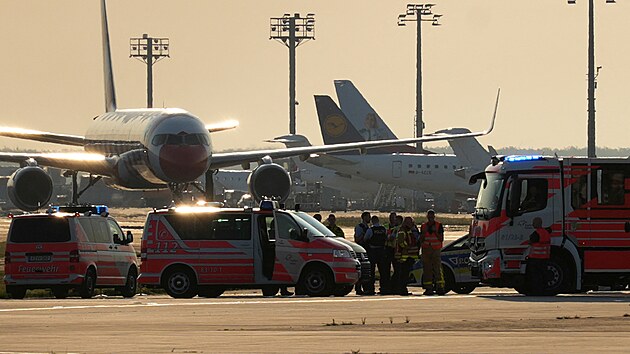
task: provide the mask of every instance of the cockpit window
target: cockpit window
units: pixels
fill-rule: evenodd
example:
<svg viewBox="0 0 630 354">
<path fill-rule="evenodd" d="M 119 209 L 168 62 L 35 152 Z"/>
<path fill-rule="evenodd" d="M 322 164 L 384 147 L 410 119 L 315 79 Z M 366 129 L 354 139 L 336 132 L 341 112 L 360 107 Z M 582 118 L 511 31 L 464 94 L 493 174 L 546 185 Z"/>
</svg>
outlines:
<svg viewBox="0 0 630 354">
<path fill-rule="evenodd" d="M 165 144 L 172 145 L 202 145 L 209 146 L 209 142 L 207 138 L 204 134 L 156 134 L 152 140 L 152 144 L 158 146 Z"/>
<path fill-rule="evenodd" d="M 152 142 L 153 145 L 158 146 L 163 144 L 166 142 L 167 136 L 166 134 L 158 134 L 153 137 Z"/>
</svg>

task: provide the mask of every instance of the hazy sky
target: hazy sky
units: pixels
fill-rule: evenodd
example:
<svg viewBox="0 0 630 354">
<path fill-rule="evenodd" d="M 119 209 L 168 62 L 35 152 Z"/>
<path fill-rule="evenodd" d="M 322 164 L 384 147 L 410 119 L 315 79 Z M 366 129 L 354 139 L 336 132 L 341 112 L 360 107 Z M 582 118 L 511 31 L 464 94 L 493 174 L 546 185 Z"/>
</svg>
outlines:
<svg viewBox="0 0 630 354">
<path fill-rule="evenodd" d="M 213 134 L 215 149 L 273 146 L 261 140 L 288 133 L 288 48 L 269 38 L 269 18 L 295 12 L 316 14 L 316 40 L 304 43 L 297 49 L 297 131 L 316 143 L 322 143 L 312 95 L 329 94 L 336 100 L 333 79 L 351 79 L 399 137 L 412 137 L 415 106 L 415 24 L 398 28 L 397 16 L 405 10 L 406 1 L 382 0 L 307 1 L 109 0 L 108 10 L 116 85 L 119 108 L 137 108 L 146 105 L 146 66 L 129 56 L 129 38 L 147 34 L 171 38 L 171 57 L 154 66 L 154 106 L 181 107 L 209 123 L 230 118 L 241 121 L 238 130 Z M 435 12 L 443 15 L 439 28 L 423 23 L 424 114 L 427 132 L 460 125 L 475 130 L 487 128 L 498 86 L 502 91 L 496 130 L 481 143 L 502 146 L 544 147 L 585 146 L 587 111 L 587 0 L 577 0 L 577 5 L 568 5 L 565 0 L 436 0 Z M 0 0 L 0 124 L 83 135 L 92 118 L 104 111 L 99 3 L 95 0 Z M 603 67 L 598 78 L 597 103 L 597 146 L 627 147 L 630 73 L 630 5 L 627 0 L 612 4 L 596 0 L 596 64 Z M 56 146 L 0 138 L 0 146 L 51 148 Z"/>
</svg>

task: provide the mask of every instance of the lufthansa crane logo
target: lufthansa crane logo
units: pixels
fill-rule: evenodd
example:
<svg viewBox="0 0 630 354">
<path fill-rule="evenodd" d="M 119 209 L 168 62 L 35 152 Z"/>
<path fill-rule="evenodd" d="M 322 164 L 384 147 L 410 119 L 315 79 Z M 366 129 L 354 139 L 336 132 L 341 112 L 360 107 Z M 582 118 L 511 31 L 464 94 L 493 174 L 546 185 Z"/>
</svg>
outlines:
<svg viewBox="0 0 630 354">
<path fill-rule="evenodd" d="M 347 129 L 347 120 L 342 117 L 338 115 L 331 115 L 326 117 L 324 124 L 325 129 L 326 133 L 333 137 L 338 137 L 345 133 Z"/>
</svg>

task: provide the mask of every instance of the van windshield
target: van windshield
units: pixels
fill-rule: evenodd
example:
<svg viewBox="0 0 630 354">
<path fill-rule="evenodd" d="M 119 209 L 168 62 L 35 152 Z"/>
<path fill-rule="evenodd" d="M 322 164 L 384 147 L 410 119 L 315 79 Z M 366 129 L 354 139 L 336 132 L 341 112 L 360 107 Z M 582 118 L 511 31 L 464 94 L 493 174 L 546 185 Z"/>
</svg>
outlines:
<svg viewBox="0 0 630 354">
<path fill-rule="evenodd" d="M 334 233 L 331 231 L 324 225 L 305 212 L 297 212 L 293 215 L 296 216 L 296 220 L 300 225 L 300 227 L 307 228 L 310 235 L 317 236 L 335 237 Z"/>
<path fill-rule="evenodd" d="M 70 232 L 68 219 L 64 217 L 44 216 L 42 217 L 14 218 L 11 229 L 10 241 L 14 243 L 33 243 L 56 242 L 65 242 L 70 241 Z"/>
</svg>

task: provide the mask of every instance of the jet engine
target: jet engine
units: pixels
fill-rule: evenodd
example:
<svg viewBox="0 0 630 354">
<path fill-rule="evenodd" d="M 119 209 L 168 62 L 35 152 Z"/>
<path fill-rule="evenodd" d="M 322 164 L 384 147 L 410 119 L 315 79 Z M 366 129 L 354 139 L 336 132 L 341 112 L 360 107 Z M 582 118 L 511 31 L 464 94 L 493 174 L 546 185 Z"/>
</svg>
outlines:
<svg viewBox="0 0 630 354">
<path fill-rule="evenodd" d="M 291 179 L 289 173 L 280 165 L 273 163 L 264 163 L 252 171 L 248 179 L 248 184 L 250 193 L 257 202 L 265 198 L 276 200 L 282 203 L 288 198 L 291 190 Z"/>
<path fill-rule="evenodd" d="M 52 180 L 48 173 L 41 168 L 36 166 L 28 166 L 16 170 L 10 177 L 7 183 L 7 188 L 8 196 L 15 206 L 25 211 L 34 211 L 45 206 L 51 198 L 53 189 Z"/>
</svg>

